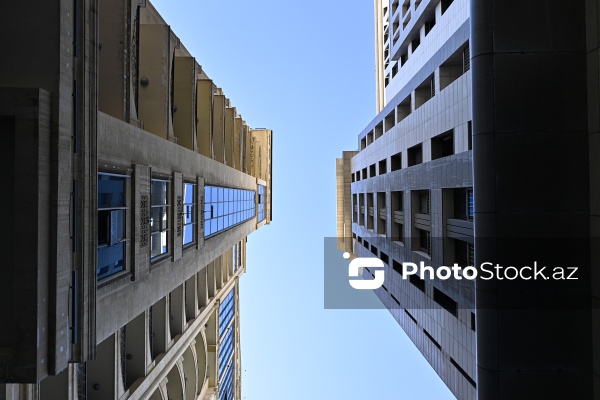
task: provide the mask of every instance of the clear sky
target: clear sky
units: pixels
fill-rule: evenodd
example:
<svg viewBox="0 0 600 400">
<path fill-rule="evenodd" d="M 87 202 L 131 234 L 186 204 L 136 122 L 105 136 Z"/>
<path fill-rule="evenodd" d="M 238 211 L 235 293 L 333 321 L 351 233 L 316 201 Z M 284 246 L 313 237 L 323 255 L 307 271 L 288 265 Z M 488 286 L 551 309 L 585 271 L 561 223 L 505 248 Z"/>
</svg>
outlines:
<svg viewBox="0 0 600 400">
<path fill-rule="evenodd" d="M 156 0 L 152 2 L 205 71 L 224 92 L 251 127 L 273 129 L 273 222 L 248 237 L 247 273 L 241 278 L 242 399 L 255 400 L 453 399 L 453 396 L 386 310 L 325 310 L 323 306 L 323 239 L 336 235 L 335 160 L 343 151 L 357 149 L 357 135 L 375 116 L 373 0 L 352 1 L 330 0 L 291 2 L 268 0 L 212 0 Z"/>
</svg>

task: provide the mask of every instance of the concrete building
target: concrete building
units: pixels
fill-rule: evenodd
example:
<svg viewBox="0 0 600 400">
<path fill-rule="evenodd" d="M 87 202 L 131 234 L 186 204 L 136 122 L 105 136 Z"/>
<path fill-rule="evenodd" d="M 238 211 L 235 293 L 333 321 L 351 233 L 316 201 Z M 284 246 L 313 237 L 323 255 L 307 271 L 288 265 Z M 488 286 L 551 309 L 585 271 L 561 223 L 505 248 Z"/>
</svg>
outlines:
<svg viewBox="0 0 600 400">
<path fill-rule="evenodd" d="M 229 400 L 241 398 L 241 372 L 239 316 L 239 278 L 246 270 L 246 237 L 271 221 L 272 132 L 267 129 L 252 130 L 150 3 L 144 0 L 94 0 L 85 2 L 39 1 L 28 3 L 11 2 L 0 5 L 0 31 L 4 37 L 0 67 L 0 122 L 3 144 L 0 148 L 4 196 L 0 200 L 9 224 L 0 233 L 4 261 L 0 292 L 0 399 L 210 399 Z"/>
<path fill-rule="evenodd" d="M 338 162 L 338 236 L 346 238 L 344 248 L 359 257 L 376 255 L 386 263 L 386 284 L 375 292 L 400 325 L 454 394 L 461 399 L 474 399 L 476 395 L 474 288 L 472 282 L 402 279 L 401 262 L 422 262 L 435 268 L 459 258 L 463 265 L 472 265 L 473 247 L 473 193 L 471 131 L 471 74 L 469 66 L 469 0 L 440 1 L 376 0 L 375 5 L 377 115 L 358 136 L 358 152 L 346 152 Z"/>
<path fill-rule="evenodd" d="M 376 255 L 385 263 L 386 281 L 376 293 L 457 399 L 599 398 L 597 303 L 600 284 L 594 260 L 598 260 L 598 176 L 600 89 L 598 59 L 598 1 L 564 3 L 559 0 L 507 2 L 488 0 L 375 0 L 376 116 L 358 136 L 358 151 L 345 152 L 337 162 L 338 246 L 360 257 Z M 534 261 L 546 266 L 578 266 L 578 280 L 566 282 L 491 280 L 453 281 L 402 279 L 400 264 L 406 261 L 431 265 L 478 265 L 485 262 L 507 266 L 528 266 Z"/>
</svg>

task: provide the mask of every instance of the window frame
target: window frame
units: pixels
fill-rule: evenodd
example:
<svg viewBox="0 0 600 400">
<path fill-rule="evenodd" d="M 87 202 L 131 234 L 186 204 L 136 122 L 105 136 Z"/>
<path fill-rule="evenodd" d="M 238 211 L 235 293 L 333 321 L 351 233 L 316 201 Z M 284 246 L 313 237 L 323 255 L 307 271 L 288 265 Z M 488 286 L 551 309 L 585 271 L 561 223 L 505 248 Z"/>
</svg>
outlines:
<svg viewBox="0 0 600 400">
<path fill-rule="evenodd" d="M 171 214 L 173 202 L 172 186 L 173 182 L 171 177 L 163 175 L 151 175 L 150 182 L 150 213 L 148 222 L 149 226 L 150 245 L 149 248 L 150 261 L 153 263 L 161 260 L 169 256 L 172 252 L 172 227 L 173 223 Z M 161 182 L 166 184 L 166 204 L 154 204 L 153 191 L 153 182 Z M 167 247 L 166 251 L 156 255 L 152 255 L 153 249 L 153 238 L 157 232 L 166 234 L 166 238 L 165 240 Z M 157 231 L 153 231 L 153 225 L 154 221 L 153 216 L 153 208 L 165 208 L 164 215 L 166 219 L 165 227 Z"/>
<path fill-rule="evenodd" d="M 204 200 L 203 219 L 204 227 L 203 231 L 205 240 L 213 237 L 252 219 L 257 217 L 257 191 L 255 190 L 221 186 L 205 183 L 204 188 Z M 242 195 L 247 193 L 249 194 L 248 199 Z M 230 194 L 229 190 L 234 191 L 229 199 Z M 216 193 L 217 199 L 212 199 Z M 209 187 L 210 191 L 206 192 Z M 227 194 L 227 199 L 224 198 Z"/>
<path fill-rule="evenodd" d="M 198 198 L 197 191 L 198 185 L 197 181 L 189 180 L 183 180 L 182 185 L 182 195 L 183 199 L 182 206 L 182 245 L 184 250 L 194 246 L 198 240 L 197 230 L 198 218 Z M 191 185 L 192 195 L 192 203 L 186 203 L 186 185 Z M 191 226 L 192 232 L 192 238 L 190 242 L 185 243 L 186 231 L 186 227 L 188 227 Z M 188 208 L 189 206 L 192 210 L 191 222 L 186 223 L 186 217 L 190 212 Z"/>
<path fill-rule="evenodd" d="M 130 217 L 131 219 L 131 171 L 126 168 L 111 167 L 104 165 L 100 165 L 97 174 L 97 197 L 100 197 L 100 176 L 117 177 L 123 179 L 123 197 L 122 206 L 100 207 L 100 201 L 96 204 L 97 216 L 97 223 L 96 230 L 97 234 L 96 243 L 96 250 L 97 254 L 96 265 L 96 280 L 101 285 L 117 277 L 129 272 L 130 261 L 129 252 L 129 244 L 131 232 Z M 123 211 L 122 222 L 122 234 L 120 239 L 112 245 L 110 245 L 111 238 L 107 243 L 100 245 L 99 241 L 100 237 L 99 235 L 101 214 L 109 211 Z M 123 251 L 122 265 L 120 269 L 111 273 L 100 276 L 100 268 L 105 268 L 106 266 L 100 266 L 100 248 L 109 248 L 118 244 L 122 244 Z M 110 225 L 107 229 L 112 232 Z M 108 224 L 113 224 L 111 220 Z"/>
</svg>

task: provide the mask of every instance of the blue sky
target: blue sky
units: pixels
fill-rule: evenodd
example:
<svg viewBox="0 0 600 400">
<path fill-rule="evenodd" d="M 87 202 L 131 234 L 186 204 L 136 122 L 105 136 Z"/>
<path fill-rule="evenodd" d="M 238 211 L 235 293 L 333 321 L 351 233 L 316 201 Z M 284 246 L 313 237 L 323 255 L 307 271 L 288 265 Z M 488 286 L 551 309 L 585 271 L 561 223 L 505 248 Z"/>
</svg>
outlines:
<svg viewBox="0 0 600 400">
<path fill-rule="evenodd" d="M 453 399 L 452 395 L 386 310 L 325 310 L 323 306 L 323 238 L 336 235 L 335 160 L 343 150 L 356 150 L 358 133 L 375 117 L 373 1 L 330 1 L 277 2 L 272 0 L 234 1 L 154 0 L 153 4 L 207 73 L 224 92 L 252 128 L 266 127 L 274 130 L 273 173 L 273 222 L 248 237 L 247 271 L 241 280 L 241 321 L 243 376 L 243 400 Z"/>
</svg>

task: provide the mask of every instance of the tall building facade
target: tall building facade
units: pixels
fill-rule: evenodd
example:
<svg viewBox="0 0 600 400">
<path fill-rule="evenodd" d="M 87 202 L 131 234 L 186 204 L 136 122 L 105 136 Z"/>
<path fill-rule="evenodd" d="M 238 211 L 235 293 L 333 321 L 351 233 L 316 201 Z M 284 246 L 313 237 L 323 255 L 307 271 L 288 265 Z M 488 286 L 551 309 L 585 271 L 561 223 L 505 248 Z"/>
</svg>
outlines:
<svg viewBox="0 0 600 400">
<path fill-rule="evenodd" d="M 1 202 L 8 222 L 0 237 L 5 258 L 0 294 L 2 329 L 0 333 L 0 399 L 207 399 L 232 400 L 241 398 L 241 367 L 239 309 L 239 278 L 246 270 L 246 236 L 271 221 L 272 130 L 250 128 L 227 97 L 206 74 L 150 2 L 144 0 L 104 1 L 39 1 L 34 4 L 7 3 L 0 6 L 0 30 L 6 39 L 1 53 L 13 55 L 0 65 L 0 107 L 2 178 L 6 181 Z"/>
<path fill-rule="evenodd" d="M 359 135 L 357 150 L 345 152 L 337 161 L 337 222 L 340 247 L 358 257 L 376 256 L 385 263 L 385 284 L 375 292 L 457 399 L 598 398 L 597 309 L 598 211 L 598 119 L 600 104 L 598 53 L 598 1 L 566 3 L 558 0 L 510 2 L 487 0 L 375 0 L 376 116 Z M 576 282 L 508 280 L 445 281 L 402 276 L 401 262 L 425 263 L 435 269 L 442 265 L 476 265 L 487 262 L 503 266 L 530 266 L 534 262 L 551 267 L 578 266 Z M 370 279 L 373 272 L 367 269 L 364 275 Z"/>
<path fill-rule="evenodd" d="M 415 278 L 402 279 L 401 263 L 405 262 L 424 263 L 435 268 L 458 260 L 464 266 L 473 258 L 473 193 L 471 123 L 471 74 L 469 62 L 470 9 L 468 0 L 393 1 L 377 0 L 375 4 L 375 27 L 377 115 L 358 136 L 358 152 L 346 152 L 338 161 L 338 236 L 346 238 L 345 249 L 358 257 L 377 256 L 386 264 L 386 284 L 375 292 L 400 325 L 452 392 L 460 399 L 476 399 L 474 284 Z"/>
</svg>

